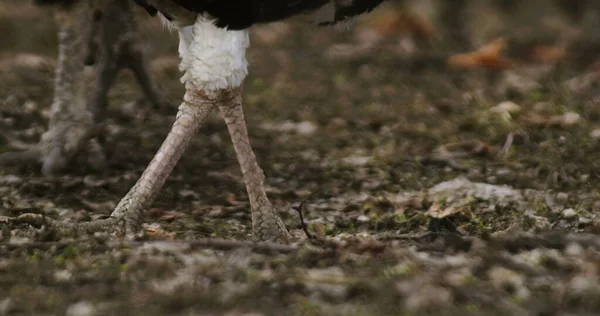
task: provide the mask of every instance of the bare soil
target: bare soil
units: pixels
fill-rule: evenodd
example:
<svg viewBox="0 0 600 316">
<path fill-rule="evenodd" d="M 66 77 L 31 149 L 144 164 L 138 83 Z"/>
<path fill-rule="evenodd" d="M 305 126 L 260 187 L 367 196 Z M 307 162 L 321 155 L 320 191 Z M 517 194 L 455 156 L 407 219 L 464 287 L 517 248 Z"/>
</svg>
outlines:
<svg viewBox="0 0 600 316">
<path fill-rule="evenodd" d="M 295 20 L 255 28 L 249 56 L 251 73 L 245 83 L 245 108 L 253 146 L 267 178 L 269 195 L 290 229 L 302 233 L 296 208 L 304 199 L 303 210 L 308 229 L 323 239 L 312 244 L 258 249 L 231 244 L 180 242 L 205 239 L 249 240 L 251 222 L 246 193 L 225 126 L 216 113 L 202 129 L 171 176 L 145 219 L 149 242 L 120 242 L 100 236 L 68 238 L 40 228 L 0 224 L 0 315 L 548 315 L 600 315 L 600 239 L 593 234 L 600 232 L 600 110 L 594 68 L 573 56 L 596 56 L 593 36 L 566 21 L 556 10 L 541 8 L 536 12 L 557 23 L 541 23 L 536 15 L 504 17 L 503 31 L 483 32 L 496 11 L 482 11 L 469 22 L 474 47 L 499 35 L 533 44 L 538 37 L 552 45 L 578 48 L 557 64 L 547 65 L 532 60 L 525 49 L 507 49 L 517 66 L 508 70 L 448 68 L 446 58 L 470 48 L 448 45 L 443 38 L 427 43 L 410 38 L 402 31 L 374 27 L 374 20 L 363 19 L 356 28 L 346 32 L 312 27 Z M 169 130 L 183 92 L 177 68 L 177 36 L 140 12 L 140 31 L 148 42 L 153 70 L 172 107 L 157 112 L 142 98 L 131 72 L 122 72 L 110 95 L 110 106 L 102 142 L 109 161 L 105 172 L 91 170 L 80 156 L 62 177 L 41 177 L 38 165 L 0 169 L 0 219 L 33 212 L 68 221 L 87 221 L 108 215 L 141 174 Z M 52 96 L 56 30 L 49 11 L 30 7 L 17 0 L 0 3 L 0 152 L 16 150 L 36 143 L 45 129 Z M 377 18 L 395 8 L 389 5 L 374 13 Z"/>
</svg>

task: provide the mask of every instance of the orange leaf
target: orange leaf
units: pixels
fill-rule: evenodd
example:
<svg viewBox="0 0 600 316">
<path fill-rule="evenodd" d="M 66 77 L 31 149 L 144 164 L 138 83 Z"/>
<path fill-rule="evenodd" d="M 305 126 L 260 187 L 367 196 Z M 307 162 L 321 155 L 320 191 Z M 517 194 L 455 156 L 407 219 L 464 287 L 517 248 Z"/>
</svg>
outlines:
<svg viewBox="0 0 600 316">
<path fill-rule="evenodd" d="M 463 210 L 462 209 L 454 207 L 451 206 L 444 209 L 442 209 L 441 205 L 437 203 L 433 203 L 426 213 L 426 215 L 427 215 L 434 218 L 441 219 L 461 212 Z"/>
<path fill-rule="evenodd" d="M 505 49 L 507 44 L 505 39 L 501 37 L 481 47 L 476 51 L 469 53 L 458 54 L 450 57 L 448 63 L 450 67 L 457 68 L 481 68 L 479 67 L 495 69 L 508 69 L 515 66 L 514 62 L 505 57 L 501 56 L 501 51 Z"/>
<path fill-rule="evenodd" d="M 159 240 L 166 239 L 174 239 L 176 236 L 176 234 L 172 232 L 168 232 L 158 227 L 149 227 L 144 229 L 145 235 L 150 238 L 153 239 Z"/>
</svg>

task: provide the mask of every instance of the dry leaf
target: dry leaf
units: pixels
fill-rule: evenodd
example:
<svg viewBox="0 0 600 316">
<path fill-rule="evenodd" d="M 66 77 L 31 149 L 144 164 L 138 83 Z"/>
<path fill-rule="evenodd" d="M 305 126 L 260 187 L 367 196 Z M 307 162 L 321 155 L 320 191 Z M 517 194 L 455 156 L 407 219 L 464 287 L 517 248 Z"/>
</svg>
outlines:
<svg viewBox="0 0 600 316">
<path fill-rule="evenodd" d="M 185 217 L 186 214 L 181 212 L 173 211 L 166 211 L 168 212 L 164 212 L 163 215 L 158 219 L 165 221 L 172 221 L 172 220 L 180 218 Z"/>
<path fill-rule="evenodd" d="M 151 217 L 155 217 L 155 218 L 160 216 L 166 212 L 166 210 L 162 208 L 151 208 L 149 212 L 149 214 Z"/>
<path fill-rule="evenodd" d="M 168 232 L 163 229 L 157 224 L 153 224 L 144 227 L 144 231 L 146 236 L 152 239 L 162 240 L 163 239 L 174 239 L 177 235 L 173 232 Z"/>
<path fill-rule="evenodd" d="M 504 50 L 507 44 L 505 38 L 499 38 L 481 47 L 477 50 L 475 52 L 459 54 L 450 57 L 448 63 L 450 67 L 457 68 L 481 68 L 479 67 L 495 69 L 508 69 L 514 67 L 516 63 L 505 57 L 501 56 L 501 51 Z"/>
<path fill-rule="evenodd" d="M 427 215 L 433 218 L 441 219 L 461 212 L 463 210 L 462 209 L 455 207 L 451 206 L 443 209 L 439 203 L 433 203 L 426 213 L 426 215 Z"/>
<path fill-rule="evenodd" d="M 320 223 L 317 223 L 313 224 L 314 231 L 318 239 L 324 239 L 326 236 L 324 225 Z"/>
</svg>

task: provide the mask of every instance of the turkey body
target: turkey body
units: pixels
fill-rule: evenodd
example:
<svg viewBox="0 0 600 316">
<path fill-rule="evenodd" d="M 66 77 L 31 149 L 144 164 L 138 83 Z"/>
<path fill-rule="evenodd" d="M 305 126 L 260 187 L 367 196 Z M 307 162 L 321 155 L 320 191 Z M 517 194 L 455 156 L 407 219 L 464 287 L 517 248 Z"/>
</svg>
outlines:
<svg viewBox="0 0 600 316">
<path fill-rule="evenodd" d="M 163 144 L 138 181 L 121 201 L 113 213 L 113 218 L 125 217 L 129 227 L 140 227 L 143 210 L 147 208 L 159 191 L 173 168 L 183 153 L 193 135 L 213 109 L 218 109 L 227 126 L 243 176 L 250 203 L 252 222 L 252 233 L 255 240 L 289 241 L 291 237 L 277 211 L 267 196 L 264 184 L 265 176 L 251 147 L 242 106 L 242 92 L 243 82 L 248 73 L 248 62 L 246 58 L 246 50 L 250 44 L 248 28 L 256 24 L 274 22 L 298 15 L 310 15 L 318 25 L 333 25 L 347 20 L 354 16 L 371 11 L 384 0 L 133 0 L 153 15 L 160 15 L 170 27 L 177 30 L 180 39 L 179 52 L 181 60 L 179 69 L 184 73 L 180 81 L 185 85 L 186 92 L 172 128 Z"/>
</svg>

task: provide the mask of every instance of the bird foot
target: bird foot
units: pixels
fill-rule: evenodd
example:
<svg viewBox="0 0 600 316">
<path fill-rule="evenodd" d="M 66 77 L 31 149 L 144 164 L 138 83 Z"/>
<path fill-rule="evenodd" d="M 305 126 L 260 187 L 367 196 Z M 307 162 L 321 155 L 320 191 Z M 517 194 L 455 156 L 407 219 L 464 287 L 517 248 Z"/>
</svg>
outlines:
<svg viewBox="0 0 600 316">
<path fill-rule="evenodd" d="M 253 239 L 256 241 L 267 241 L 285 243 L 291 242 L 293 238 L 289 232 L 281 219 L 277 214 L 276 210 L 268 200 L 267 203 L 262 203 L 258 206 L 252 208 L 252 229 Z"/>
<path fill-rule="evenodd" d="M 89 222 L 80 222 L 76 223 L 70 222 L 65 222 L 48 217 L 42 214 L 29 213 L 25 213 L 18 216 L 5 218 L 0 219 L 0 223 L 12 225 L 26 224 L 36 228 L 41 228 L 46 232 L 51 231 L 58 234 L 61 238 L 67 236 L 72 237 L 84 235 L 90 236 L 99 233 L 125 238 L 133 239 L 134 234 L 129 234 L 125 231 L 126 227 L 124 219 L 119 219 L 112 217 L 105 219 L 101 219 Z"/>
<path fill-rule="evenodd" d="M 35 227 L 56 232 L 60 236 L 78 237 L 95 235 L 96 236 L 111 236 L 114 238 L 125 240 L 139 240 L 144 239 L 145 233 L 141 223 L 143 212 L 135 207 L 128 209 L 117 207 L 117 210 L 108 218 L 95 220 L 88 222 L 66 222 L 48 217 L 42 214 L 26 213 L 16 217 L 6 218 L 0 222 L 5 222 L 12 225 L 25 224 Z M 269 204 L 257 208 L 252 210 L 252 240 L 255 242 L 270 242 L 286 244 L 302 239 L 302 237 L 290 234 L 286 228 L 283 222 L 277 214 L 275 208 Z"/>
<path fill-rule="evenodd" d="M 7 152 L 0 154 L 0 166 L 30 166 L 36 164 L 41 165 L 41 173 L 45 175 L 54 175 L 62 172 L 75 160 L 80 160 L 76 158 L 81 158 L 85 159 L 85 165 L 96 171 L 100 171 L 106 169 L 106 157 L 103 148 L 95 138 L 71 147 L 61 146 L 57 144 L 45 142 L 44 139 L 38 144 L 26 150 L 20 151 Z"/>
</svg>

